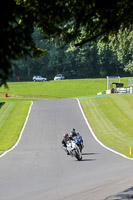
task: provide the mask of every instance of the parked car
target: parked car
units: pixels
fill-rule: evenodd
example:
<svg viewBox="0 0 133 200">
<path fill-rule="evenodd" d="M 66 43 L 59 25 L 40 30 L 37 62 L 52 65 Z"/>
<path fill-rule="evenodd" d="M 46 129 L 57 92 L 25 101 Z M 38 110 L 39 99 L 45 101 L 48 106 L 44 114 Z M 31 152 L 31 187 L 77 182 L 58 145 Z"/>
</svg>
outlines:
<svg viewBox="0 0 133 200">
<path fill-rule="evenodd" d="M 47 81 L 47 78 L 45 78 L 41 76 L 34 76 L 33 79 L 33 81 Z"/>
<path fill-rule="evenodd" d="M 66 78 L 61 74 L 57 74 L 54 78 L 54 80 L 64 80 Z"/>
</svg>

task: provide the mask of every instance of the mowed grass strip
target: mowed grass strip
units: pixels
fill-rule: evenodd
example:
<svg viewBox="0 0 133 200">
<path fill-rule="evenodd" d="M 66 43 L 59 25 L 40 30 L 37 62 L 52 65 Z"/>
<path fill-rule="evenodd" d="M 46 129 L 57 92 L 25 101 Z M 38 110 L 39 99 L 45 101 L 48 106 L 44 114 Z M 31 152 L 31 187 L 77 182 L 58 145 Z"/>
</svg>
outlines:
<svg viewBox="0 0 133 200">
<path fill-rule="evenodd" d="M 19 136 L 24 123 L 27 115 L 28 114 L 28 110 L 31 103 L 32 102 L 26 101 L 11 101 L 7 102 L 0 102 L 0 152 L 4 151 L 12 147 L 16 142 Z"/>
<path fill-rule="evenodd" d="M 93 98 L 81 100 L 81 104 L 89 122 L 95 134 L 103 143 L 116 150 L 124 154 L 129 157 L 133 157 L 130 153 L 130 146 L 132 146 L 133 147 L 133 101 L 133 95 L 116 95 L 118 96 L 113 95 L 115 96 L 111 96 L 104 98 Z"/>
<path fill-rule="evenodd" d="M 106 79 L 74 79 L 69 80 L 65 79 L 67 80 L 52 81 L 36 82 L 9 82 L 8 85 L 8 89 L 3 86 L 0 90 L 0 97 L 2 98 L 7 91 L 9 98 L 32 98 L 51 99 L 67 98 L 80 97 L 86 97 L 92 95 L 96 95 L 96 93 L 100 92 L 106 89 Z"/>
<path fill-rule="evenodd" d="M 8 92 L 8 99 L 17 99 L 24 98 L 22 99 L 28 98 L 32 99 L 36 98 L 41 99 L 49 99 L 68 98 L 73 98 L 93 96 L 100 92 L 105 91 L 107 88 L 107 79 L 105 78 L 95 78 L 91 79 L 69 79 L 56 81 L 50 80 L 52 81 L 36 82 L 8 82 L 8 88 L 5 88 L 3 85 L 0 89 L 0 98 L 4 98 L 4 94 Z M 121 82 L 125 84 L 124 85 L 126 88 L 128 85 L 128 77 L 124 78 L 121 78 Z"/>
</svg>

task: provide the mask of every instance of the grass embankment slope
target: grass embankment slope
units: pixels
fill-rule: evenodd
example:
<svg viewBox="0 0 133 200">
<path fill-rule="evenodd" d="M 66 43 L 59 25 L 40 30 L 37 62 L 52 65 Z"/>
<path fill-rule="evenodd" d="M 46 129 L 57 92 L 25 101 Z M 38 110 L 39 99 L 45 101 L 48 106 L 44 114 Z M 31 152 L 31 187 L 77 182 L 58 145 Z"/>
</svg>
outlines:
<svg viewBox="0 0 133 200">
<path fill-rule="evenodd" d="M 133 156 L 129 154 L 130 152 L 130 146 L 132 146 L 133 148 L 133 95 L 126 95 L 122 94 L 124 95 L 115 95 L 107 97 L 95 98 L 93 98 L 81 100 L 81 104 L 89 122 L 95 134 L 103 143 L 112 148 L 124 154 L 129 157 L 133 157 Z"/>
<path fill-rule="evenodd" d="M 16 141 L 19 135 L 28 112 L 29 106 L 32 100 L 34 100 L 64 98 L 83 97 L 96 96 L 96 93 L 106 90 L 107 84 L 105 79 L 83 79 L 79 80 L 68 80 L 58 81 L 36 82 L 22 82 L 8 83 L 9 90 L 4 87 L 0 88 L 0 150 L 1 152 L 11 147 Z M 130 157 L 129 152 L 130 145 L 133 145 L 133 119 L 132 115 L 133 111 L 133 95 L 115 95 L 106 97 L 106 99 L 104 94 L 103 97 L 97 98 L 93 98 L 81 100 L 81 103 L 85 113 L 95 133 L 99 139 L 109 146 L 115 149 Z M 125 86 L 128 86 L 128 78 L 121 78 L 121 82 L 123 82 Z M 8 98 L 3 97 L 5 92 L 7 92 L 9 96 Z"/>
<path fill-rule="evenodd" d="M 6 150 L 12 147 L 12 146 L 18 138 L 22 128 L 24 122 L 26 118 L 28 109 L 30 105 L 30 102 L 20 101 L 11 101 L 7 102 L 0 102 L 0 150 L 2 154 L 2 151 Z"/>
<path fill-rule="evenodd" d="M 76 80 L 77 79 L 73 80 L 54 81 L 38 82 L 16 82 L 8 83 L 9 89 L 7 89 L 3 87 L 0 90 L 0 97 L 4 97 L 4 93 L 7 92 L 11 99 L 12 98 L 32 98 L 49 99 L 64 98 L 81 97 L 95 95 L 100 91 L 102 91 L 106 89 L 106 79 L 80 79 Z"/>
</svg>

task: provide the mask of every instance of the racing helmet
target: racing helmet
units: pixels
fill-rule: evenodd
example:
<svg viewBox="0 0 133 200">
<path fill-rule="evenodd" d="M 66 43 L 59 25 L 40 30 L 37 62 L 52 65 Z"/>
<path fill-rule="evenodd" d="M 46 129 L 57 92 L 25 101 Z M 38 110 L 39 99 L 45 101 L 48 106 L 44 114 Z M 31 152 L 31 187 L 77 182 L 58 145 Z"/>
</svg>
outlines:
<svg viewBox="0 0 133 200">
<path fill-rule="evenodd" d="M 74 132 L 76 131 L 74 127 L 71 132 L 72 133 L 76 133 Z"/>
</svg>

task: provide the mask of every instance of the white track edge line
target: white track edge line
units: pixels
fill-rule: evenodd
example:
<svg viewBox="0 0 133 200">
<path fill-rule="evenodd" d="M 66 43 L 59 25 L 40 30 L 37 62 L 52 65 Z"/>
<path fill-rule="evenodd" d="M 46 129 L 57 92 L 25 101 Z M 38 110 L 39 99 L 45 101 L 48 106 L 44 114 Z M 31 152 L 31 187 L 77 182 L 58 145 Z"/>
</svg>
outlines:
<svg viewBox="0 0 133 200">
<path fill-rule="evenodd" d="M 84 119 L 85 119 L 85 121 L 91 133 L 94 138 L 100 145 L 108 150 L 113 152 L 114 153 L 119 155 L 120 156 L 124 157 L 125 158 L 133 161 L 133 158 L 130 158 L 121 153 L 118 152 L 108 147 L 99 140 L 96 136 L 88 121 L 81 106 L 80 102 L 78 98 L 76 98 L 77 101 L 82 114 Z"/>
<path fill-rule="evenodd" d="M 13 150 L 19 143 L 20 141 L 24 130 L 28 121 L 31 110 L 33 103 L 33 101 L 32 101 L 30 106 L 28 112 L 26 119 L 23 126 L 18 139 L 16 143 L 13 145 L 15 146 L 13 146 L 2 154 L 1 153 L 0 158 L 4 156 L 9 152 Z"/>
</svg>

